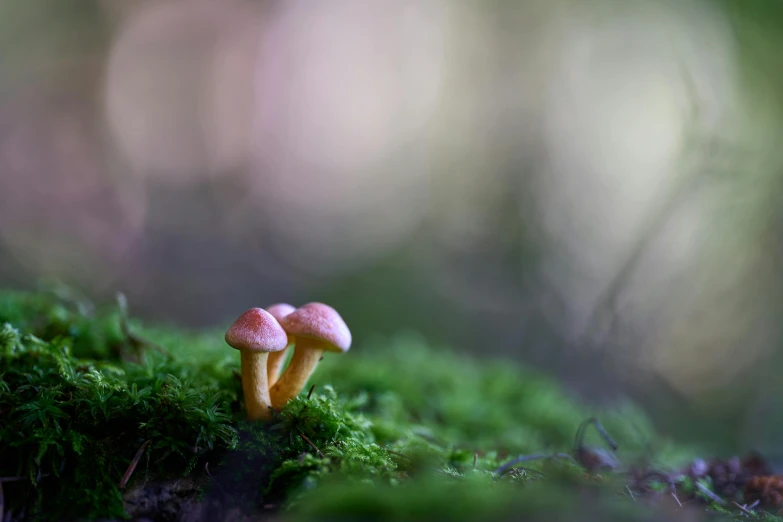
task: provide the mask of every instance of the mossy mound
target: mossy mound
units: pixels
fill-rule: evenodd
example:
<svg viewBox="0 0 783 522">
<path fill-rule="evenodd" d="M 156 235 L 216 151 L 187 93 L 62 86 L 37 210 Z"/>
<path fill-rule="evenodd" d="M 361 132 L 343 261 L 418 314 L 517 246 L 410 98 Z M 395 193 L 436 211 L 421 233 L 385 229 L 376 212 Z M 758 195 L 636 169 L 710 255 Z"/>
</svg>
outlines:
<svg viewBox="0 0 783 522">
<path fill-rule="evenodd" d="M 493 470 L 518 454 L 570 451 L 576 427 L 593 412 L 572 400 L 551 380 L 508 362 L 481 362 L 431 347 L 413 334 L 354 347 L 347 355 L 325 358 L 313 379 L 314 391 L 293 401 L 269 423 L 247 423 L 243 418 L 237 354 L 223 343 L 221 331 L 194 334 L 130 323 L 131 336 L 118 306 L 97 310 L 69 291 L 37 293 L 0 292 L 0 476 L 4 477 L 5 509 L 16 518 L 49 520 L 143 516 L 158 520 L 226 518 L 229 507 L 247 520 L 270 513 L 299 520 L 436 519 L 440 520 L 517 519 L 522 515 L 549 520 L 591 512 L 633 520 L 650 512 L 619 493 L 623 487 L 612 478 L 589 477 L 577 466 L 563 461 L 530 463 L 526 470 L 499 477 Z M 682 462 L 685 452 L 656 440 L 644 417 L 627 405 L 599 414 L 605 426 L 621 446 L 620 457 L 629 465 L 652 454 L 658 463 Z M 188 501 L 163 509 L 161 501 L 148 499 L 153 489 Z M 140 457 L 123 491 L 119 484 L 137 453 Z"/>
</svg>

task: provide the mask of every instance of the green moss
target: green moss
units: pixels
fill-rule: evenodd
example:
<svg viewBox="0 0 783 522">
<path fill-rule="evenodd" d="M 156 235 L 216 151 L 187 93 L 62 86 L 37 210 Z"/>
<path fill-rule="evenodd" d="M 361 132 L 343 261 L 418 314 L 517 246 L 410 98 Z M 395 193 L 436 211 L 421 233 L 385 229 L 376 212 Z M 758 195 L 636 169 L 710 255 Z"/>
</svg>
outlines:
<svg viewBox="0 0 783 522">
<path fill-rule="evenodd" d="M 299 521 L 320 520 L 360 521 L 369 520 L 387 521 L 398 520 L 420 521 L 435 520 L 443 521 L 488 520 L 498 521 L 533 520 L 547 521 L 556 520 L 649 520 L 652 510 L 628 501 L 620 496 L 603 496 L 594 494 L 596 487 L 584 479 L 565 482 L 546 480 L 525 480 L 523 484 L 516 480 L 498 480 L 489 473 L 472 471 L 463 476 L 446 478 L 439 475 L 415 478 L 397 486 L 331 479 L 301 499 L 289 515 L 291 520 Z"/>
<path fill-rule="evenodd" d="M 0 409 L 4 412 L 0 424 L 0 469 L 3 475 L 19 476 L 24 479 L 7 484 L 6 489 L 13 491 L 11 507 L 51 519 L 75 514 L 120 516 L 124 511 L 117 483 L 134 455 L 145 440 L 152 441 L 147 450 L 154 474 L 186 473 L 206 451 L 235 446 L 236 433 L 228 413 L 231 394 L 221 390 L 219 383 L 207 377 L 189 374 L 186 368 L 150 358 L 145 366 L 108 364 L 72 357 L 68 339 L 60 337 L 46 342 L 30 334 L 22 335 L 6 322 L 0 329 L 1 376 Z"/>
<path fill-rule="evenodd" d="M 370 479 L 394 484 L 400 475 L 394 456 L 376 443 L 371 422 L 362 415 L 350 412 L 354 405 L 338 402 L 335 391 L 330 387 L 325 387 L 325 394 L 314 394 L 308 399 L 300 397 L 291 402 L 271 426 L 270 431 L 277 434 L 277 447 L 283 458 L 272 475 L 267 490 L 273 497 L 282 496 L 291 489 L 297 489 L 299 485 L 313 484 L 325 476 L 340 476 L 348 480 L 363 480 Z"/>
<path fill-rule="evenodd" d="M 72 352 L 75 356 L 100 359 L 111 358 L 119 353 L 119 346 L 123 343 L 117 319 L 118 310 L 110 308 L 96 312 L 92 304 L 73 290 L 56 286 L 44 291 L 32 293 L 6 291 L 0 292 L 0 324 L 7 322 L 24 332 L 48 341 L 58 338 L 67 338 Z"/>
<path fill-rule="evenodd" d="M 427 518 L 454 519 L 507 517 L 540 508 L 563 514 L 572 509 L 575 492 L 595 487 L 572 463 L 530 463 L 531 469 L 499 478 L 491 471 L 518 453 L 569 451 L 577 425 L 591 413 L 569 398 L 554 382 L 528 370 L 505 363 L 477 361 L 429 346 L 411 334 L 358 346 L 344 356 L 326 357 L 314 377 L 315 391 L 295 399 L 267 425 L 243 420 L 237 353 L 224 345 L 221 331 L 198 334 L 144 326 L 131 321 L 132 339 L 120 328 L 121 311 L 116 305 L 97 310 L 71 292 L 62 291 L 39 293 L 0 293 L 0 413 L 0 476 L 18 476 L 22 479 L 5 483 L 6 508 L 16 515 L 52 520 L 71 517 L 121 517 L 125 515 L 119 482 L 141 445 L 150 441 L 128 487 L 141 487 L 146 481 L 190 475 L 208 483 L 199 498 L 209 499 L 218 493 L 248 511 L 271 505 L 285 509 L 288 516 L 297 519 Z M 601 416 L 629 461 L 649 450 L 652 431 L 644 417 L 628 405 Z M 683 452 L 675 446 L 658 446 L 655 452 L 663 461 L 678 461 Z"/>
<path fill-rule="evenodd" d="M 345 396 L 352 397 L 360 410 L 372 416 L 378 437 L 383 441 L 399 439 L 407 430 L 444 444 L 455 444 L 481 451 L 491 448 L 503 452 L 539 451 L 548 447 L 563 450 L 572 445 L 575 427 L 586 416 L 584 408 L 569 398 L 561 388 L 551 380 L 517 365 L 493 361 L 483 363 L 443 350 L 435 350 L 415 335 L 402 335 L 390 341 L 380 340 L 374 345 L 361 347 L 362 353 L 358 356 L 327 357 L 321 364 L 313 380 L 317 385 L 331 383 Z M 623 420 L 605 419 L 607 424 L 627 443 L 632 439 L 639 439 L 639 433 L 651 433 L 650 425 L 636 412 L 626 409 L 618 415 Z"/>
</svg>

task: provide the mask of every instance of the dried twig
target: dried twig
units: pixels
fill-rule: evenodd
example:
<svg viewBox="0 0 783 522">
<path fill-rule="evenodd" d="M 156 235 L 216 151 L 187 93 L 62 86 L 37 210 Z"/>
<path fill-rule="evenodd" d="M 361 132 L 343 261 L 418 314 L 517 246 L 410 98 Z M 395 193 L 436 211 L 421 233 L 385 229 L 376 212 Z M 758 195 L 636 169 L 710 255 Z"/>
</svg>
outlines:
<svg viewBox="0 0 783 522">
<path fill-rule="evenodd" d="M 708 488 L 699 482 L 695 482 L 695 486 L 706 496 L 713 501 L 722 505 L 725 505 L 726 503 L 723 499 L 718 496 Z"/>
<path fill-rule="evenodd" d="M 307 396 L 307 400 L 309 400 L 310 399 L 315 387 L 315 384 L 313 384 L 310 388 L 308 393 Z"/>
<path fill-rule="evenodd" d="M 674 481 L 671 476 L 661 471 L 649 470 L 643 475 L 642 480 L 645 481 L 654 478 L 658 478 L 664 481 L 669 487 L 672 493 L 676 492 L 676 487 Z"/>
<path fill-rule="evenodd" d="M 628 492 L 629 496 L 635 501 L 636 501 L 636 499 L 631 489 L 627 484 L 625 487 Z"/>
<path fill-rule="evenodd" d="M 517 464 L 530 461 L 548 459 L 556 459 L 561 458 L 566 459 L 577 465 L 579 464 L 574 460 L 572 456 L 565 453 L 552 454 L 554 455 L 542 454 L 523 455 L 501 466 L 494 471 L 494 474 L 501 475 Z"/>
<path fill-rule="evenodd" d="M 209 462 L 207 461 L 204 468 L 206 475 L 212 478 L 212 475 L 209 470 Z"/>
<path fill-rule="evenodd" d="M 477 465 L 478 453 L 474 453 L 473 464 L 473 469 L 475 470 Z"/>
<path fill-rule="evenodd" d="M 299 433 L 302 438 L 318 453 L 321 458 L 326 458 L 326 456 L 321 451 L 304 433 L 300 431 Z"/>
<path fill-rule="evenodd" d="M 735 506 L 741 511 L 747 515 L 752 515 L 754 514 L 750 511 L 744 506 L 735 501 L 732 501 L 733 505 Z"/>
<path fill-rule="evenodd" d="M 118 485 L 119 489 L 122 489 L 126 486 L 143 454 L 148 445 L 151 443 L 151 439 L 144 442 L 135 455 L 125 472 L 121 480 Z"/>
<path fill-rule="evenodd" d="M 498 475 L 502 475 L 503 474 L 510 469 L 515 465 L 520 463 L 525 462 L 550 458 L 550 455 L 542 454 L 534 454 L 532 455 L 526 455 L 518 457 L 515 459 L 506 463 L 495 470 L 494 473 Z"/>
<path fill-rule="evenodd" d="M 610 447 L 614 451 L 618 450 L 618 445 L 611 437 L 596 417 L 591 417 L 580 424 L 575 437 L 574 449 L 575 451 L 582 447 L 585 431 L 588 425 L 592 424 L 596 430 Z"/>
</svg>

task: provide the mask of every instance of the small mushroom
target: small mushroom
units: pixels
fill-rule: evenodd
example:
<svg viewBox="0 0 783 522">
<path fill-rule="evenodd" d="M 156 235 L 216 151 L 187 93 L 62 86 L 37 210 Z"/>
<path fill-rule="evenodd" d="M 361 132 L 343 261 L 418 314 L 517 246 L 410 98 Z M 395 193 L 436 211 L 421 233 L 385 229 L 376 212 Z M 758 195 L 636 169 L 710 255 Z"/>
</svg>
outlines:
<svg viewBox="0 0 783 522">
<path fill-rule="evenodd" d="M 268 353 L 267 367 L 268 383 L 270 387 L 274 385 L 280 376 L 288 349 L 286 348 L 280 351 Z M 285 303 L 279 303 L 267 307 L 266 311 L 272 315 L 278 322 L 297 309 L 293 306 Z M 289 339 L 289 346 L 291 343 L 291 339 Z"/>
<path fill-rule="evenodd" d="M 320 303 L 309 303 L 299 308 L 282 319 L 280 324 L 289 336 L 293 338 L 295 343 L 294 354 L 288 367 L 270 391 L 273 407 L 280 408 L 300 393 L 326 351 L 345 352 L 350 348 L 352 337 L 349 329 L 339 314 L 330 306 Z"/>
<path fill-rule="evenodd" d="M 258 308 L 252 308 L 240 316 L 231 326 L 226 333 L 225 340 L 232 347 L 241 351 L 241 372 L 244 397 L 249 420 L 267 419 L 271 418 L 269 388 L 267 380 L 267 360 L 269 352 L 277 352 L 285 349 L 288 343 L 288 336 L 275 318 L 265 310 Z"/>
</svg>

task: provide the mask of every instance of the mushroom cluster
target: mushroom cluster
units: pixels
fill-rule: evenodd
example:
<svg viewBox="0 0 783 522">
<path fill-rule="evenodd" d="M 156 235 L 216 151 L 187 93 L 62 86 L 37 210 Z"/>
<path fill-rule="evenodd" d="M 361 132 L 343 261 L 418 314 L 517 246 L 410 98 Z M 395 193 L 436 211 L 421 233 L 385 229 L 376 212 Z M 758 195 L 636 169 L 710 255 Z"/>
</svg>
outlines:
<svg viewBox="0 0 783 522">
<path fill-rule="evenodd" d="M 352 339 L 351 332 L 337 311 L 323 303 L 309 303 L 298 308 L 280 302 L 265 309 L 252 308 L 241 315 L 226 332 L 225 339 L 230 346 L 240 351 L 242 386 L 249 420 L 270 419 L 272 415 L 272 408 L 279 409 L 301 392 L 326 351 L 341 353 L 349 350 Z M 289 346 L 293 346 L 293 355 L 287 368 L 281 373 Z"/>
</svg>

